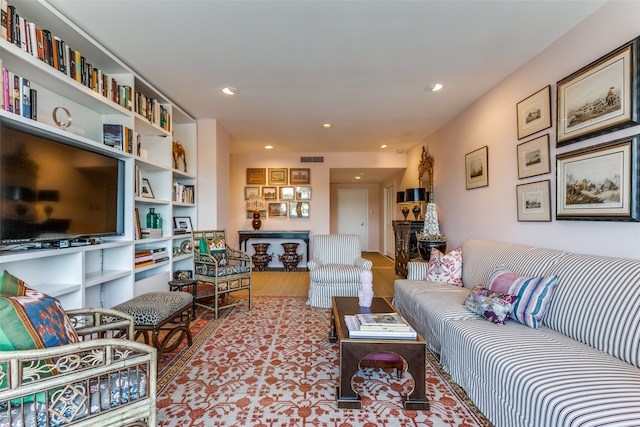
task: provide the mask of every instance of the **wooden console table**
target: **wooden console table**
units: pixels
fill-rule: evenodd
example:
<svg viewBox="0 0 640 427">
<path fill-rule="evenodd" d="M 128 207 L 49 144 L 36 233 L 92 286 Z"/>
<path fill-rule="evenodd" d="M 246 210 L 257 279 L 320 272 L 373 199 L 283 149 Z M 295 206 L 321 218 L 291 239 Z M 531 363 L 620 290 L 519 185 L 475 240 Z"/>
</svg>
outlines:
<svg viewBox="0 0 640 427">
<path fill-rule="evenodd" d="M 254 231 L 238 231 L 239 239 L 239 245 L 240 249 L 246 251 L 247 249 L 246 245 L 249 239 L 299 239 L 304 241 L 306 245 L 306 260 L 310 260 L 309 253 L 310 250 L 309 245 L 309 230 L 297 231 Z"/>
</svg>

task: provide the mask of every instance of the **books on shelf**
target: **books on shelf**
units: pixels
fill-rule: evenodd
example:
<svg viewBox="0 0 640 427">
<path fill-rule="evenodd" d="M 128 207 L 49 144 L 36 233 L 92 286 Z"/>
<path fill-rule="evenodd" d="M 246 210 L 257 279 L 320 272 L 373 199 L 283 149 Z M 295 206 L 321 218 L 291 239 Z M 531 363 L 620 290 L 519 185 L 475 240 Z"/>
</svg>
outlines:
<svg viewBox="0 0 640 427">
<path fill-rule="evenodd" d="M 133 153 L 133 130 L 125 126 L 117 124 L 103 124 L 103 143 L 114 148 L 124 151 L 128 153 Z"/>
<path fill-rule="evenodd" d="M 380 331 L 410 331 L 412 328 L 399 314 L 394 312 L 395 313 L 368 313 L 364 314 L 360 313 L 355 315 L 361 330 Z"/>
<path fill-rule="evenodd" d="M 355 315 L 345 315 L 344 318 L 345 324 L 349 332 L 349 338 L 358 338 L 381 339 L 392 339 L 413 340 L 417 340 L 417 333 L 410 325 L 408 330 L 404 331 L 384 330 L 364 330 L 362 329 L 359 321 Z"/>
<path fill-rule="evenodd" d="M 193 204 L 195 200 L 195 194 L 194 185 L 187 185 L 176 182 L 173 185 L 173 201 L 181 203 L 189 203 Z"/>
<path fill-rule="evenodd" d="M 162 237 L 162 229 L 158 228 L 141 228 L 141 235 L 142 239 L 154 238 L 158 238 Z"/>
</svg>

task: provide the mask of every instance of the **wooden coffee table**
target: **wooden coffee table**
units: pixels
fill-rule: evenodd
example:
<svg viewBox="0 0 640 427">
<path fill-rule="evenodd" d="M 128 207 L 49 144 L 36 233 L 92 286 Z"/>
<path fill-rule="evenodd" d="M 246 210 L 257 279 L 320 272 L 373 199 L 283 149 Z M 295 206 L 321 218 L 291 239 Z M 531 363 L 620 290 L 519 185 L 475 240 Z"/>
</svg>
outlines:
<svg viewBox="0 0 640 427">
<path fill-rule="evenodd" d="M 429 410 L 429 404 L 425 392 L 425 379 L 426 345 L 423 339 L 418 335 L 416 340 L 395 339 L 359 338 L 349 338 L 349 333 L 344 321 L 344 315 L 353 315 L 359 313 L 387 313 L 397 311 L 386 298 L 375 297 L 371 307 L 360 307 L 358 297 L 332 297 L 331 327 L 329 338 L 330 342 L 339 342 L 339 352 L 340 378 L 337 390 L 337 407 L 345 409 L 361 409 L 361 398 L 353 389 L 351 385 L 352 378 L 358 370 L 360 361 L 370 353 L 389 352 L 394 353 L 404 358 L 408 366 L 408 372 L 412 375 L 415 385 L 410 395 L 402 396 L 404 408 L 410 410 Z"/>
</svg>

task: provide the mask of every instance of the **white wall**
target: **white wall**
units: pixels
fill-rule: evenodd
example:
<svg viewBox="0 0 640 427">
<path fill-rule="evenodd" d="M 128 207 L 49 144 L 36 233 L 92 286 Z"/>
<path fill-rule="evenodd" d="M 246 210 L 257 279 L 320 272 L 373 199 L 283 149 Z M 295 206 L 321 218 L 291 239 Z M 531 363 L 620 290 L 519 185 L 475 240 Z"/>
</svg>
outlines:
<svg viewBox="0 0 640 427">
<path fill-rule="evenodd" d="M 583 253 L 640 258 L 640 223 L 555 220 L 555 158 L 556 154 L 639 133 L 640 125 L 631 128 L 555 149 L 555 127 L 518 141 L 516 125 L 516 104 L 546 86 L 552 85 L 552 117 L 555 122 L 555 83 L 593 61 L 640 35 L 640 2 L 613 1 L 608 3 L 543 52 L 488 93 L 425 142 L 434 158 L 435 200 L 443 230 L 449 237 L 449 248 L 453 249 L 469 238 L 491 239 L 565 249 Z M 552 222 L 517 222 L 516 185 L 546 179 L 551 179 Z M 521 180 L 517 176 L 517 144 L 550 132 L 551 146 L 551 173 Z M 489 187 L 465 190 L 465 154 L 488 145 L 489 161 Z M 419 162 L 421 146 L 410 150 L 409 166 Z M 408 170 L 402 185 L 413 182 L 412 171 Z"/>
</svg>

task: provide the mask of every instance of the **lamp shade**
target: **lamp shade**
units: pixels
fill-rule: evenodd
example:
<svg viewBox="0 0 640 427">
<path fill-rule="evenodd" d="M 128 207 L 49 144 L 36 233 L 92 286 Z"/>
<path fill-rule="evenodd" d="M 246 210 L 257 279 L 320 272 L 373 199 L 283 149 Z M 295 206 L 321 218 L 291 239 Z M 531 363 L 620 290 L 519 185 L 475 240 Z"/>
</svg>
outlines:
<svg viewBox="0 0 640 427">
<path fill-rule="evenodd" d="M 416 202 L 425 201 L 426 199 L 426 192 L 424 188 L 413 188 L 411 189 L 407 189 L 405 190 L 406 194 L 406 201 L 411 202 Z"/>
<path fill-rule="evenodd" d="M 266 210 L 266 203 L 264 197 L 261 195 L 251 195 L 249 199 L 247 201 L 245 206 L 246 210 L 253 211 L 257 211 Z"/>
<path fill-rule="evenodd" d="M 59 200 L 59 191 L 57 190 L 38 190 L 37 197 L 37 201 L 58 202 Z"/>
<path fill-rule="evenodd" d="M 401 192 L 397 192 L 396 204 L 397 203 L 404 203 L 406 200 L 406 192 L 404 191 L 399 191 Z"/>
</svg>

